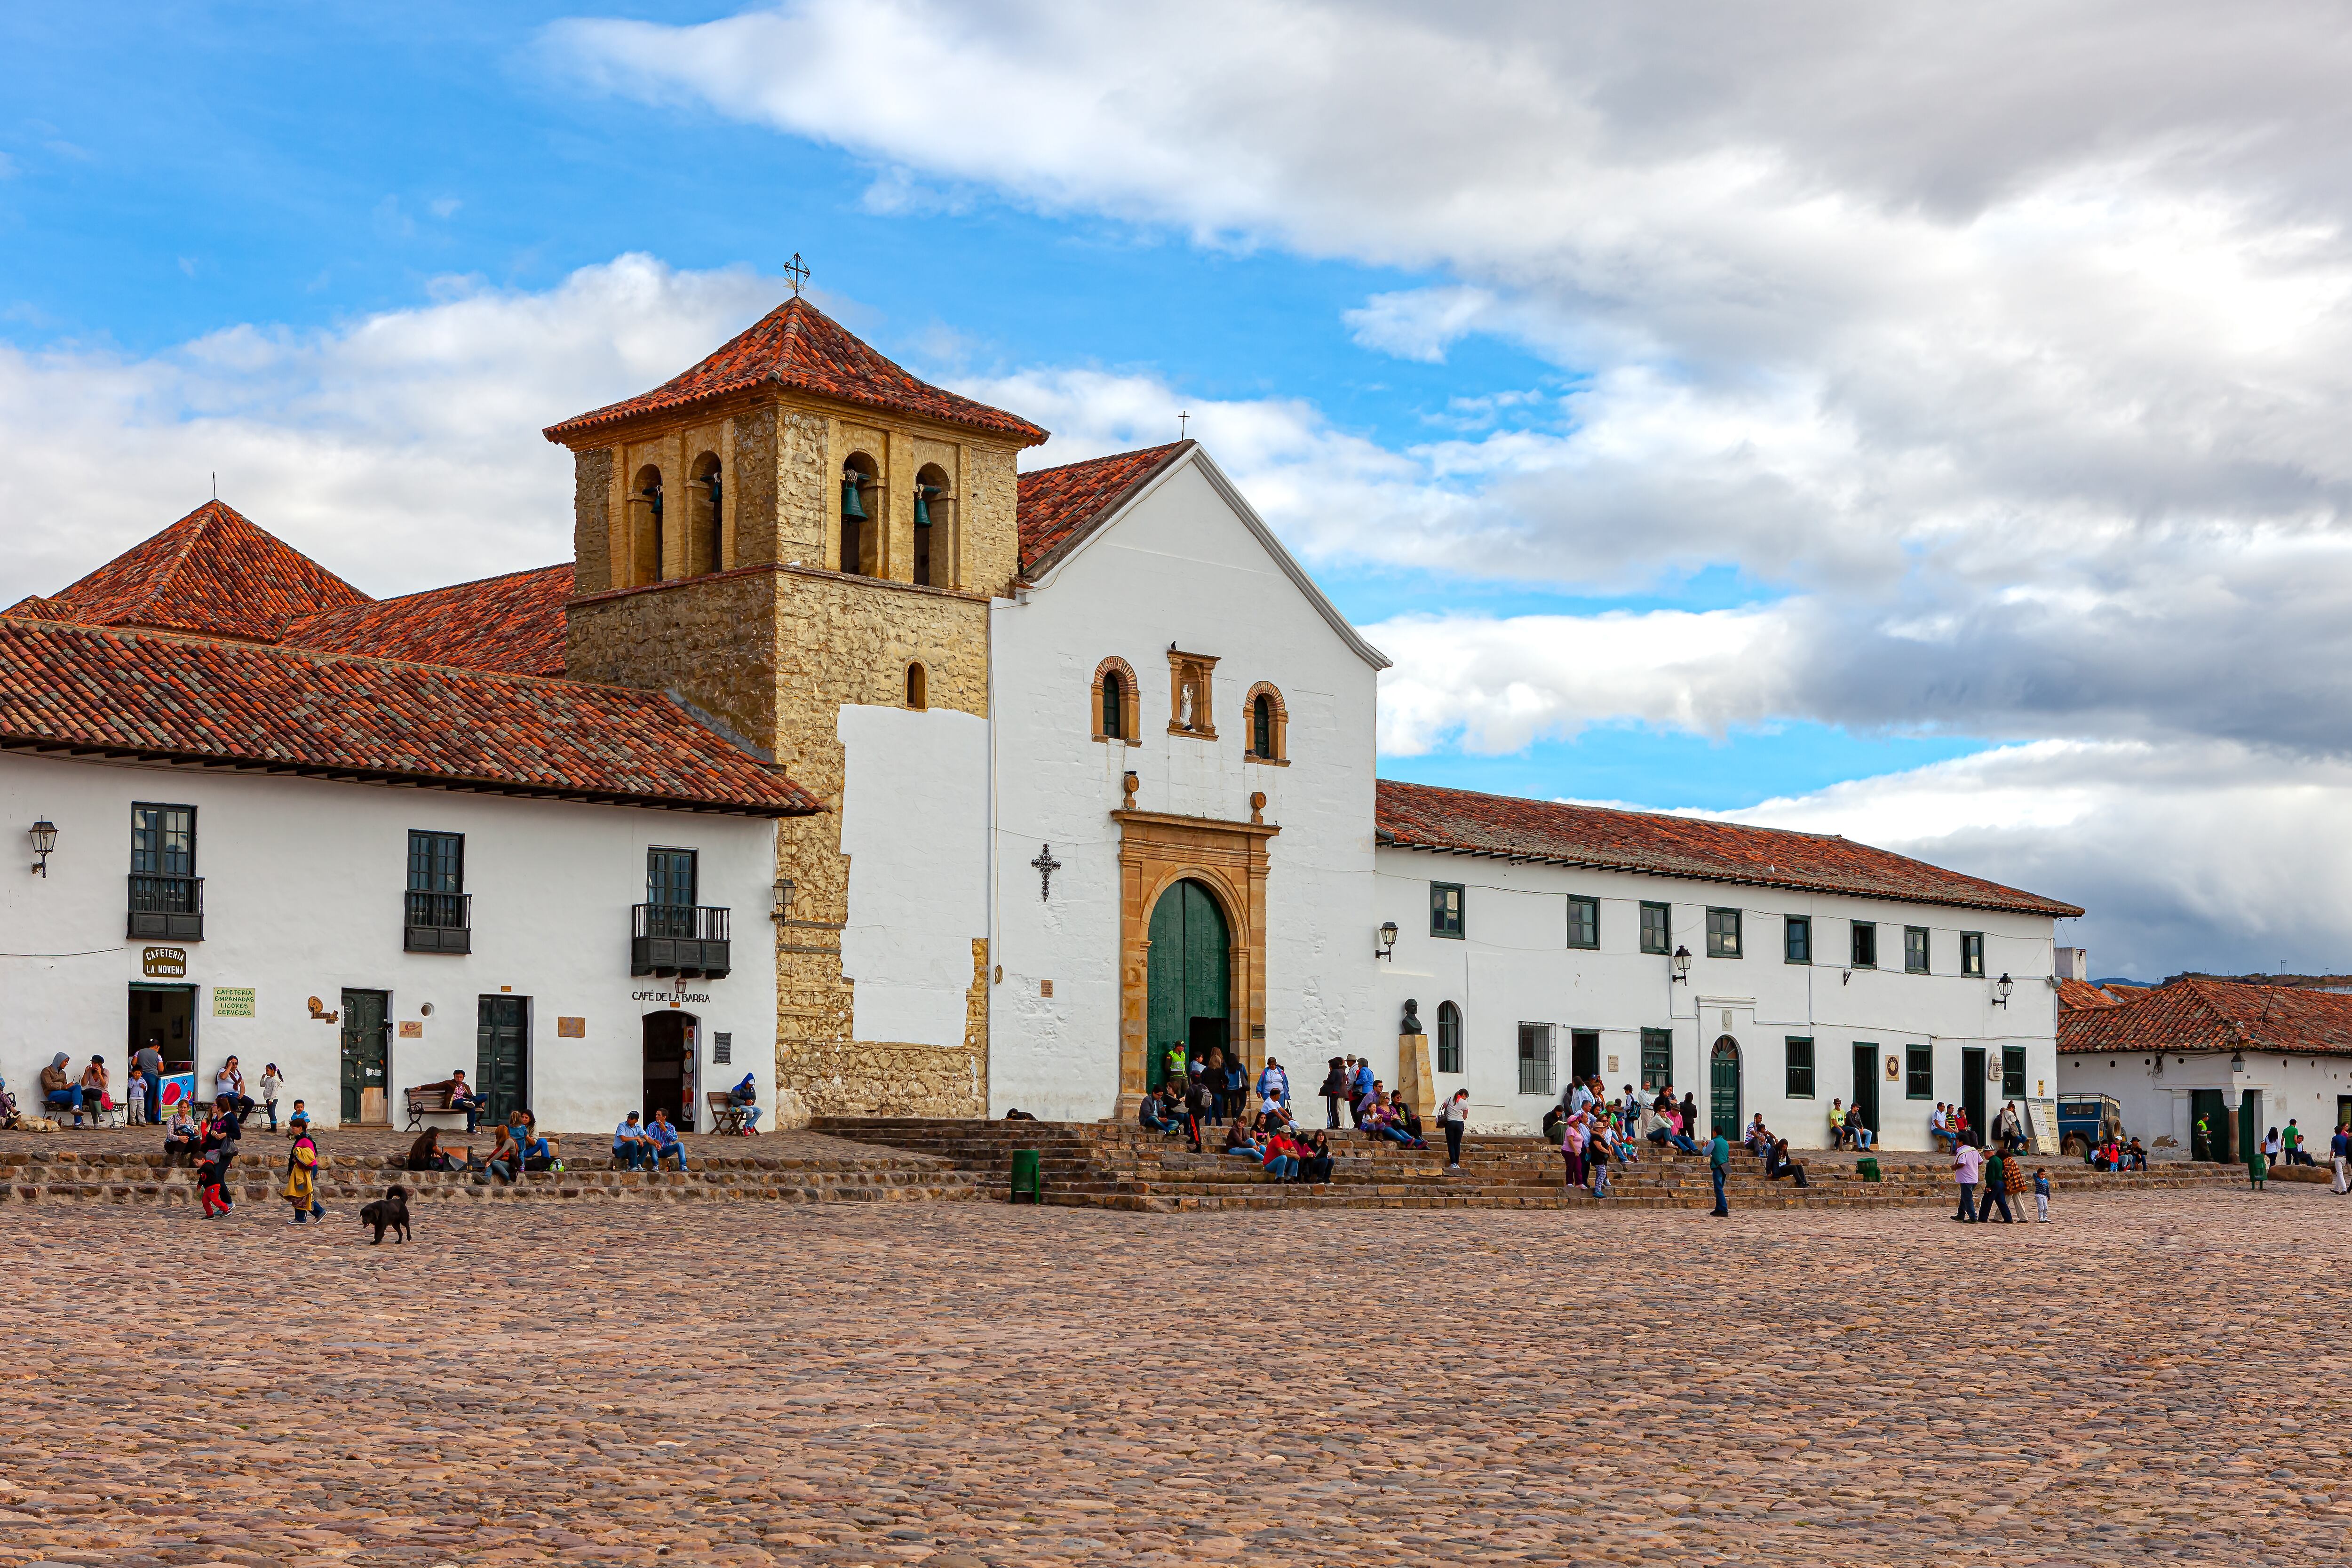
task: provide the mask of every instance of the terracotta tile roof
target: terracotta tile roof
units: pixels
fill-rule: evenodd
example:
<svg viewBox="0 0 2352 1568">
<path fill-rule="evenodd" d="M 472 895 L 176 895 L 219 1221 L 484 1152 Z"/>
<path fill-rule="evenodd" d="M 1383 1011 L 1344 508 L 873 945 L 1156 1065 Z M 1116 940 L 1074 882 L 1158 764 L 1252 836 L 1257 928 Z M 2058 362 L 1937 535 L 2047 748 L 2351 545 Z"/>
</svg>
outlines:
<svg viewBox="0 0 2352 1568">
<path fill-rule="evenodd" d="M 2112 1007 L 2124 1005 L 2126 999 L 2112 991 L 2082 980 L 2065 978 L 2059 981 L 2059 1005 L 2061 1010 Z"/>
<path fill-rule="evenodd" d="M 2114 1007 L 2061 1010 L 2057 1048 L 2071 1053 L 2274 1051 L 2352 1057 L 2352 994 L 2179 977 L 2144 992 L 2136 1000 Z"/>
<path fill-rule="evenodd" d="M 567 419 L 544 430 L 547 439 L 561 443 L 632 416 L 684 408 L 766 384 L 875 408 L 984 430 L 1028 447 L 1047 440 L 1047 432 L 1026 420 L 925 383 L 887 359 L 803 300 L 794 298 L 782 305 L 695 366 L 651 392 Z"/>
<path fill-rule="evenodd" d="M 730 745 L 659 693 L 241 643 L 14 619 L 0 621 L 0 746 L 104 756 L 236 764 L 297 773 L 774 816 L 813 814 L 823 806 L 776 769 Z"/>
<path fill-rule="evenodd" d="M 319 610 L 369 603 L 369 596 L 261 529 L 222 502 L 214 500 L 54 595 L 26 599 L 6 612 L 11 616 L 97 626 L 133 626 L 263 641 L 276 639 L 292 618 Z"/>
<path fill-rule="evenodd" d="M 1187 440 L 1024 473 L 1019 475 L 1017 519 L 1021 574 L 1032 577 L 1050 567 L 1150 480 L 1197 443 Z"/>
<path fill-rule="evenodd" d="M 565 667 L 565 605 L 572 586 L 572 566 L 563 563 L 314 614 L 291 622 L 280 640 L 286 646 L 515 674 L 562 676 Z"/>
<path fill-rule="evenodd" d="M 1376 842 L 1380 844 L 1904 901 L 2060 917 L 2079 916 L 2079 908 L 1834 837 L 1708 820 L 1499 796 L 1382 779 L 1376 785 Z"/>
</svg>

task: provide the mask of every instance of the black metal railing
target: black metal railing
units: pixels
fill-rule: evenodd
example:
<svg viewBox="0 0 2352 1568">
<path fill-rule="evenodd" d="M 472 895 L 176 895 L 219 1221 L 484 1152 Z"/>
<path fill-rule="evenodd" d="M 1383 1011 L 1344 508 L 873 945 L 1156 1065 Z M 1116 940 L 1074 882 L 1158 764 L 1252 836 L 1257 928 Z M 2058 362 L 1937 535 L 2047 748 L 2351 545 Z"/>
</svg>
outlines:
<svg viewBox="0 0 2352 1568">
<path fill-rule="evenodd" d="M 631 974 L 684 975 L 723 978 L 730 970 L 730 909 L 721 907 L 652 904 L 637 904 L 632 909 Z"/>
<path fill-rule="evenodd" d="M 404 893 L 404 952 L 465 954 L 470 952 L 470 898 L 468 894 L 409 890 Z"/>
<path fill-rule="evenodd" d="M 204 939 L 203 878 L 156 874 L 131 874 L 129 879 L 128 929 L 129 937 L 198 942 Z"/>
</svg>

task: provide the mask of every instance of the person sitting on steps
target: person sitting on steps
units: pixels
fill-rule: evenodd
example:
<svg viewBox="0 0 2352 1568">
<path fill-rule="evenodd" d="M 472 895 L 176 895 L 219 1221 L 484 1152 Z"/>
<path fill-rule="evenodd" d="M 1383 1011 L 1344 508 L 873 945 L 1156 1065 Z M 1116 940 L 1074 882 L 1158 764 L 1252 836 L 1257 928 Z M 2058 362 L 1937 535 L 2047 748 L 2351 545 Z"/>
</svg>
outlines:
<svg viewBox="0 0 2352 1568">
<path fill-rule="evenodd" d="M 1804 1165 L 1791 1158 L 1789 1144 L 1785 1139 L 1777 1139 L 1771 1142 L 1766 1155 L 1764 1173 L 1769 1180 L 1776 1180 L 1785 1176 L 1792 1176 L 1798 1188 L 1809 1185 Z"/>
</svg>

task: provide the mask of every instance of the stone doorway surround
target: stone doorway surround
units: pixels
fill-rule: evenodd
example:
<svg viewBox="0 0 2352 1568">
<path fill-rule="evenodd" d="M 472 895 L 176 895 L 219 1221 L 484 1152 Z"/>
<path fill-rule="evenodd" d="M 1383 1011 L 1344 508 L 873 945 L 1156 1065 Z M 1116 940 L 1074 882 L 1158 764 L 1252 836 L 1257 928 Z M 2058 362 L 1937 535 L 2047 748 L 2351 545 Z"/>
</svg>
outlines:
<svg viewBox="0 0 2352 1568">
<path fill-rule="evenodd" d="M 1211 888 L 1227 919 L 1230 1039 L 1244 1055 L 1253 1084 L 1265 1051 L 1265 881 L 1270 862 L 1269 840 L 1280 831 L 1278 826 L 1123 809 L 1109 814 L 1120 825 L 1120 1088 L 1115 1120 L 1132 1121 L 1146 1089 L 1150 915 L 1161 893 L 1188 877 Z"/>
</svg>

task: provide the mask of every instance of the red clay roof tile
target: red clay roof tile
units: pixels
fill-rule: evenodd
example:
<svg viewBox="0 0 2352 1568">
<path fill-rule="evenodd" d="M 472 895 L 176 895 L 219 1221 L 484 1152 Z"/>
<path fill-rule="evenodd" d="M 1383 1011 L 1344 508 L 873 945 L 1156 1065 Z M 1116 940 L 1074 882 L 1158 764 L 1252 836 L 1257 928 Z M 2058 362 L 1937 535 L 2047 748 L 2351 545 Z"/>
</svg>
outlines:
<svg viewBox="0 0 2352 1568">
<path fill-rule="evenodd" d="M 1017 523 L 1021 574 L 1032 577 L 1051 566 L 1142 487 L 1196 443 L 1188 439 L 1159 447 L 1121 453 L 1019 475 Z"/>
<path fill-rule="evenodd" d="M 369 596 L 220 502 L 214 500 L 54 595 L 25 599 L 7 612 L 10 616 L 96 626 L 135 626 L 261 641 L 275 640 L 294 617 L 316 611 L 370 603 Z"/>
<path fill-rule="evenodd" d="M 1522 799 L 1380 779 L 1376 797 L 1376 843 L 1404 847 L 1451 851 L 1885 900 L 2062 917 L 2082 915 L 2079 908 L 1841 838 L 1717 821 Z"/>
<path fill-rule="evenodd" d="M 508 673 L 561 677 L 565 668 L 565 605 L 572 585 L 572 565 L 562 563 L 310 615 L 291 622 L 280 641 L 286 646 Z"/>
<path fill-rule="evenodd" d="M 824 808 L 782 772 L 730 745 L 665 697 L 646 691 L 163 634 L 47 624 L 22 618 L 0 621 L 0 746 L 263 767 L 303 773 L 772 816 L 807 815 Z"/>
<path fill-rule="evenodd" d="M 2126 999 L 2109 990 L 2084 981 L 2065 977 L 2058 983 L 2058 999 L 2061 1012 L 2074 1009 L 2112 1007 L 2124 1005 Z"/>
<path fill-rule="evenodd" d="M 884 357 L 805 300 L 794 297 L 698 363 L 651 392 L 567 419 L 544 430 L 547 440 L 561 443 L 636 416 L 682 409 L 766 384 L 891 412 L 919 416 L 1009 437 L 1024 447 L 1045 441 L 1048 433 L 1026 420 L 923 382 Z"/>
<path fill-rule="evenodd" d="M 2067 1053 L 2258 1050 L 2352 1057 L 2352 994 L 2307 989 L 2178 977 L 2118 1006 L 2061 1010 L 2057 1048 Z"/>
</svg>

